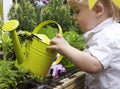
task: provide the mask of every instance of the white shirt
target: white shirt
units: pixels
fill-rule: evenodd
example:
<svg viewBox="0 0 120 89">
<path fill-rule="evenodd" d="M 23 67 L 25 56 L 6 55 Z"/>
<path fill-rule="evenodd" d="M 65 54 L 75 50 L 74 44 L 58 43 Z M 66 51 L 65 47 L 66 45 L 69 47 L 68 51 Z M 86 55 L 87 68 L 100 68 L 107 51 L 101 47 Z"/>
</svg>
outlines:
<svg viewBox="0 0 120 89">
<path fill-rule="evenodd" d="M 86 84 L 89 88 L 87 89 L 120 89 L 120 24 L 112 20 L 114 19 L 110 18 L 104 21 L 93 29 L 85 33 L 84 36 L 86 42 L 87 48 L 86 47 L 85 51 L 89 52 L 95 57 L 96 57 L 103 66 L 104 70 L 102 72 L 95 74 L 88 74 L 86 77 Z"/>
</svg>

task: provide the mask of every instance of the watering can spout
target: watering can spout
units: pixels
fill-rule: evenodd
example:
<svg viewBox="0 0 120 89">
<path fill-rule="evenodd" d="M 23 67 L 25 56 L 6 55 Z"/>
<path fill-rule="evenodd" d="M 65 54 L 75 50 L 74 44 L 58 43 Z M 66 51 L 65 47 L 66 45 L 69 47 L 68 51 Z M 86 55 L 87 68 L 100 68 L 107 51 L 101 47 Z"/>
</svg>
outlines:
<svg viewBox="0 0 120 89">
<path fill-rule="evenodd" d="M 7 31 L 11 32 L 10 33 L 10 37 L 11 36 L 14 47 L 15 52 L 18 63 L 18 64 L 22 64 L 24 59 L 24 57 L 20 43 L 19 39 L 18 38 L 17 34 L 15 30 L 19 25 L 19 21 L 17 20 L 9 20 L 9 21 L 5 23 L 2 27 L 2 30 Z"/>
</svg>

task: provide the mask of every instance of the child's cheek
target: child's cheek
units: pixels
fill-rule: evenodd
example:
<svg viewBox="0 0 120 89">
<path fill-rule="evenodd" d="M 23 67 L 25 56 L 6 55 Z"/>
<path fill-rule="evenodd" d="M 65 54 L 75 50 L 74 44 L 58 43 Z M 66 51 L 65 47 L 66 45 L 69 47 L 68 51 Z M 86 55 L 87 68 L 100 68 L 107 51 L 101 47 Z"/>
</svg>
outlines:
<svg viewBox="0 0 120 89">
<path fill-rule="evenodd" d="M 79 22 L 81 27 L 86 27 L 88 24 L 89 23 L 85 20 L 81 19 Z"/>
</svg>

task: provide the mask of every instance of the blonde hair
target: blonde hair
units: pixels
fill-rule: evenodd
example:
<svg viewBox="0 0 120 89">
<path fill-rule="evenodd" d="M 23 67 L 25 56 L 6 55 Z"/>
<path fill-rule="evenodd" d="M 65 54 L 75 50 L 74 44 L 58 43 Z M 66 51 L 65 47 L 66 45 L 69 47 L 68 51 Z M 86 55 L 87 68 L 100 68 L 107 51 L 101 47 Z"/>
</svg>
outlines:
<svg viewBox="0 0 120 89">
<path fill-rule="evenodd" d="M 98 1 L 94 7 L 96 7 L 97 3 L 102 3 L 103 5 L 106 9 L 110 17 L 113 17 L 116 21 L 120 21 L 120 8 L 117 7 L 112 1 L 113 0 L 98 0 Z M 88 0 L 67 0 L 69 4 L 72 4 L 72 2 L 83 4 L 83 5 L 88 6 Z"/>
</svg>

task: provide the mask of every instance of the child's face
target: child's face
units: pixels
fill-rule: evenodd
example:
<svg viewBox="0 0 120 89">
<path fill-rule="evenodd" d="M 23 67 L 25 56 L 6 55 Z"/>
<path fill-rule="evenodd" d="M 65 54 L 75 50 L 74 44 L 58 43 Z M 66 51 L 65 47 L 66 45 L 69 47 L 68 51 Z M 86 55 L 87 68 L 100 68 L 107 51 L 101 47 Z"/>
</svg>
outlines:
<svg viewBox="0 0 120 89">
<path fill-rule="evenodd" d="M 96 22 L 97 21 L 95 11 L 89 10 L 90 9 L 86 6 L 82 4 L 73 2 L 71 6 L 73 10 L 74 14 L 73 13 L 73 18 L 78 26 L 79 27 L 80 27 L 82 32 L 86 32 L 92 29 L 97 25 Z"/>
</svg>

